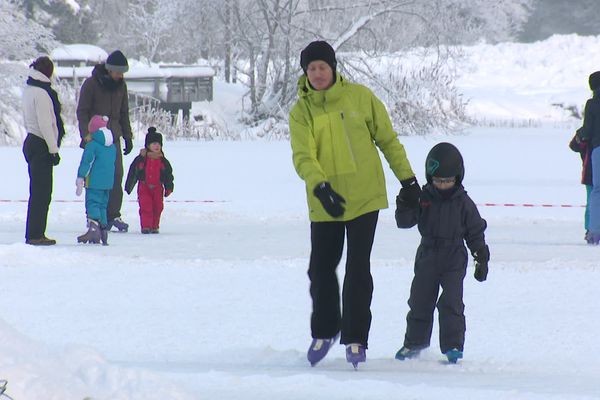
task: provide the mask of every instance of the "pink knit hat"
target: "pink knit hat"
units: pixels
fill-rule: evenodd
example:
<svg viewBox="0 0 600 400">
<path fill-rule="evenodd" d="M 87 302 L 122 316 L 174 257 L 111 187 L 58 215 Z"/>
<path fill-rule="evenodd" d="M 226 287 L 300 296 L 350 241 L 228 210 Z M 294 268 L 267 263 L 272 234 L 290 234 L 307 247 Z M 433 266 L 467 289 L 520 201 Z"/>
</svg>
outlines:
<svg viewBox="0 0 600 400">
<path fill-rule="evenodd" d="M 91 119 L 88 125 L 88 131 L 90 134 L 95 132 L 101 128 L 106 127 L 107 125 L 108 117 L 104 116 L 96 115 L 94 115 Z"/>
</svg>

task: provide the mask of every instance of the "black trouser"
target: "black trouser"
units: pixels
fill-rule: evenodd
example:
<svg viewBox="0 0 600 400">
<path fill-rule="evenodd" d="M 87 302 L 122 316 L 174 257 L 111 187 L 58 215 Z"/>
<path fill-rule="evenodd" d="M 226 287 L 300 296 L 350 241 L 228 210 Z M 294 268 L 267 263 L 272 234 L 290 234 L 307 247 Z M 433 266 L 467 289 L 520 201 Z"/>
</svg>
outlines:
<svg viewBox="0 0 600 400">
<path fill-rule="evenodd" d="M 373 282 L 370 270 L 370 256 L 378 218 L 378 210 L 349 221 L 343 222 L 311 222 L 311 243 L 312 247 L 308 273 L 310 280 L 310 292 L 313 304 L 311 319 L 311 333 L 313 338 L 332 338 L 341 330 L 341 344 L 360 343 L 367 346 L 371 319 L 370 307 L 373 289 Z M 340 297 L 336 269 L 342 257 L 345 234 L 348 238 L 346 268 L 342 296 L 343 315 L 340 311 Z"/>
<path fill-rule="evenodd" d="M 28 170 L 30 181 L 26 228 L 25 236 L 26 240 L 37 239 L 44 237 L 46 228 L 48 211 L 51 198 L 53 182 L 53 165 L 50 156 L 48 147 L 44 139 L 32 134 L 28 134 L 23 145 L 23 152 L 28 165 Z"/>
<path fill-rule="evenodd" d="M 429 346 L 432 332 L 434 310 L 437 304 L 439 319 L 440 348 L 443 354 L 454 348 L 463 350 L 466 326 L 465 322 L 463 296 L 463 281 L 466 273 L 467 253 L 463 243 L 457 246 L 439 247 L 419 246 L 415 260 L 414 277 L 412 282 L 409 301 L 410 310 L 407 315 L 407 327 L 405 337 L 404 346 L 413 349 L 421 349 Z M 438 297 L 440 286 L 443 293 Z"/>
<path fill-rule="evenodd" d="M 113 189 L 110 192 L 107 210 L 107 217 L 108 221 L 121 216 L 120 210 L 122 205 L 123 195 L 122 181 L 123 177 L 123 161 L 120 142 L 119 139 L 115 141 L 116 151 L 115 169 Z"/>
</svg>

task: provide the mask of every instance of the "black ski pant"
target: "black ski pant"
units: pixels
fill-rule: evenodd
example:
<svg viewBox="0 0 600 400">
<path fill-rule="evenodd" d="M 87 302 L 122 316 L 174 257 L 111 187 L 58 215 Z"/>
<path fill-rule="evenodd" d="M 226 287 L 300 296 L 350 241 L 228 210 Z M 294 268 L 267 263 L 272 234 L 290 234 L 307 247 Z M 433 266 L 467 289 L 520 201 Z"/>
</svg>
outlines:
<svg viewBox="0 0 600 400">
<path fill-rule="evenodd" d="M 313 338 L 332 338 L 341 330 L 341 344 L 359 343 L 367 346 L 371 317 L 370 308 L 373 290 L 373 282 L 370 270 L 370 258 L 378 217 L 378 211 L 373 211 L 346 222 L 311 222 L 311 253 L 308 273 L 310 281 L 310 292 L 312 300 L 311 333 Z M 346 267 L 342 295 L 343 314 L 340 309 L 340 300 L 339 287 L 336 270 L 342 256 L 345 236 L 347 236 L 347 248 Z"/>
<path fill-rule="evenodd" d="M 47 223 L 47 217 L 51 198 L 53 182 L 53 166 L 48 147 L 44 139 L 30 133 L 26 138 L 23 145 L 23 152 L 28 165 L 28 171 L 30 180 L 25 239 L 30 240 L 40 239 L 45 236 L 45 232 Z"/>
<path fill-rule="evenodd" d="M 437 304 L 439 319 L 440 348 L 443 354 L 454 348 L 463 351 L 466 326 L 464 313 L 463 292 L 463 281 L 466 273 L 467 259 L 467 252 L 461 240 L 455 240 L 455 244 L 422 242 L 417 251 L 414 270 L 414 277 L 412 282 L 408 304 L 410 309 L 407 315 L 407 327 L 405 337 L 404 346 L 413 349 L 422 349 L 429 346 L 432 332 L 434 310 Z M 443 291 L 438 299 L 440 286 Z"/>
<path fill-rule="evenodd" d="M 115 140 L 116 151 L 115 169 L 113 189 L 110 191 L 107 212 L 108 221 L 121 216 L 121 210 L 123 198 L 123 189 L 122 185 L 123 175 L 123 159 L 120 140 Z"/>
</svg>

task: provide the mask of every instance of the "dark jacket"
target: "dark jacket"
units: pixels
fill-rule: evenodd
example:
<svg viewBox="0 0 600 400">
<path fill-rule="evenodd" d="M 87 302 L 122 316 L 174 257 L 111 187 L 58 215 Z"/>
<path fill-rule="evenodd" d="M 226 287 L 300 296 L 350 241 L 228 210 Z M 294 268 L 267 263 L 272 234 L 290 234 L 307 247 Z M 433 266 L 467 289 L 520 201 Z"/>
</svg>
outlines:
<svg viewBox="0 0 600 400">
<path fill-rule="evenodd" d="M 587 141 L 591 146 L 591 150 L 599 146 L 600 146 L 600 93 L 594 93 L 594 96 L 586 102 L 584 114 L 583 126 L 578 130 L 578 134 L 582 141 Z"/>
<path fill-rule="evenodd" d="M 142 149 L 139 155 L 135 158 L 130 166 L 125 185 L 125 191 L 130 195 L 138 181 L 145 181 L 146 154 L 146 150 Z M 174 189 L 174 180 L 173 171 L 170 163 L 163 155 L 160 159 L 163 165 L 160 172 L 160 181 L 166 190 L 172 192 Z"/>
<path fill-rule="evenodd" d="M 456 186 L 453 193 L 445 199 L 432 184 L 425 184 L 421 195 L 419 208 L 410 208 L 399 205 L 396 210 L 396 221 L 399 228 L 409 228 L 418 223 L 418 228 L 422 237 L 422 245 L 429 246 L 446 246 L 463 245 L 464 239 L 472 254 L 485 246 L 484 232 L 487 226 L 486 221 L 481 217 L 475 204 L 461 185 Z"/>
<path fill-rule="evenodd" d="M 93 68 L 92 76 L 86 79 L 80 89 L 80 95 L 77 107 L 77 116 L 80 135 L 82 139 L 88 134 L 88 124 L 92 116 L 97 115 L 109 116 L 108 127 L 112 132 L 115 144 L 119 142 L 120 137 L 132 139 L 132 134 L 129 117 L 128 94 L 127 86 L 124 80 L 116 82 L 109 76 L 104 64 L 98 64 Z"/>
<path fill-rule="evenodd" d="M 582 128 L 579 128 L 576 133 L 572 139 L 569 144 L 569 148 L 573 151 L 579 153 L 582 160 L 582 170 L 581 183 L 585 185 L 593 185 L 592 177 L 591 154 L 592 149 L 588 142 L 581 140 L 581 134 Z"/>
</svg>

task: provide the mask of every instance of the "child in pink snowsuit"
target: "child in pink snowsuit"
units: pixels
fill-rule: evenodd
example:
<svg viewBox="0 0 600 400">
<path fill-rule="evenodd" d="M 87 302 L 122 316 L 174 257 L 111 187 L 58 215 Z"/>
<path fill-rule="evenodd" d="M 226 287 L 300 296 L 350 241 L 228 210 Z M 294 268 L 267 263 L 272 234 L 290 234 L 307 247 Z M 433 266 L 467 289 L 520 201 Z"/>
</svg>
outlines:
<svg viewBox="0 0 600 400">
<path fill-rule="evenodd" d="M 143 234 L 154 233 L 159 233 L 160 217 L 164 207 L 163 200 L 163 196 L 168 197 L 172 192 L 174 188 L 174 179 L 171 165 L 162 152 L 162 135 L 156 131 L 156 127 L 150 127 L 145 138 L 145 147 L 135 159 L 130 166 L 125 186 L 125 190 L 129 195 L 138 181 L 138 197 L 141 231 Z"/>
</svg>

